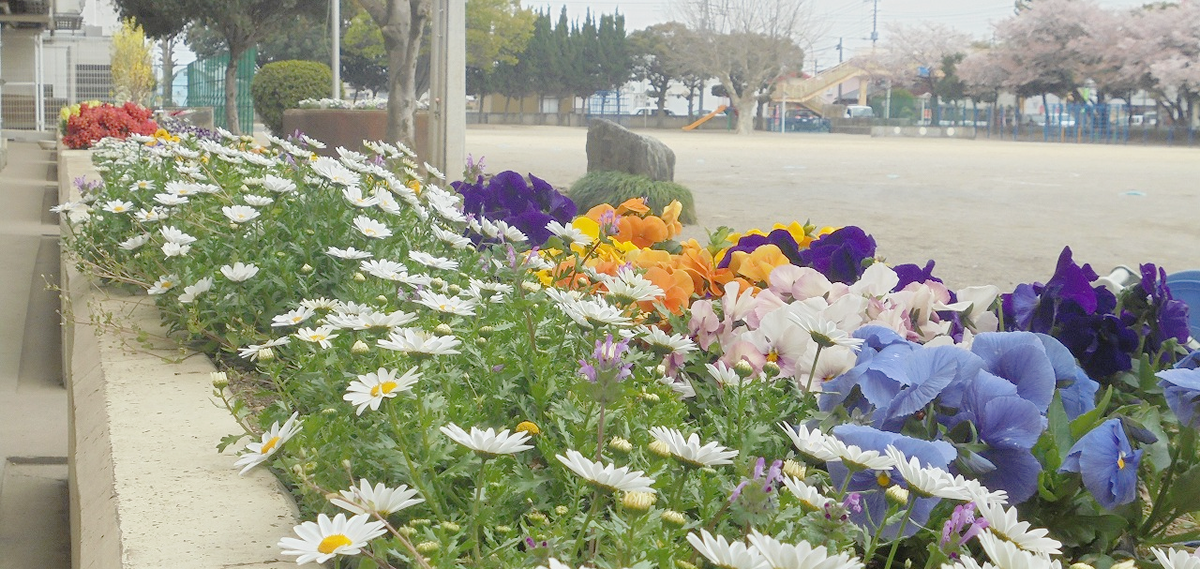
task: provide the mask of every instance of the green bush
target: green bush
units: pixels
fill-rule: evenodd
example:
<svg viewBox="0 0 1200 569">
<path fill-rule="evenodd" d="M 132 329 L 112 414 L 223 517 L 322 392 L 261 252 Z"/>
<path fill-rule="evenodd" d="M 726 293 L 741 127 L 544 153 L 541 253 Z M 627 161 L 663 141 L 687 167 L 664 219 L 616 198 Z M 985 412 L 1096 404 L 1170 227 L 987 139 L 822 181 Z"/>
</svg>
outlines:
<svg viewBox="0 0 1200 569">
<path fill-rule="evenodd" d="M 283 112 L 287 109 L 297 108 L 300 100 L 328 96 L 332 82 L 332 71 L 328 65 L 311 61 L 290 60 L 269 63 L 261 67 L 255 75 L 251 87 L 251 91 L 256 111 L 260 116 L 263 122 L 273 133 L 278 134 L 282 131 Z"/>
<path fill-rule="evenodd" d="M 615 171 L 592 171 L 574 183 L 567 194 L 576 204 L 581 214 L 594 206 L 604 203 L 616 206 L 629 199 L 640 197 L 645 198 L 652 211 L 657 214 L 673 200 L 678 200 L 682 206 L 680 222 L 684 224 L 693 224 L 697 221 L 693 195 L 688 188 L 673 182 L 657 181 L 645 176 L 631 174 Z"/>
</svg>

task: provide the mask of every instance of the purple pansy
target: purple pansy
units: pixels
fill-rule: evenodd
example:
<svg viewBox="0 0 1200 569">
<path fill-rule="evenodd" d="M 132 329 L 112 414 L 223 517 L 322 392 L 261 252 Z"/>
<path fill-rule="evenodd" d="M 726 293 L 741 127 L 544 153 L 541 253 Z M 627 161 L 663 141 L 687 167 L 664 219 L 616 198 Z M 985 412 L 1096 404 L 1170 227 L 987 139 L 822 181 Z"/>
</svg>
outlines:
<svg viewBox="0 0 1200 569">
<path fill-rule="evenodd" d="M 813 268 L 825 275 L 830 281 L 851 284 L 857 281 L 862 275 L 865 269 L 863 264 L 865 260 L 873 258 L 876 250 L 875 240 L 861 229 L 855 226 L 847 226 L 814 240 L 808 248 L 801 251 L 798 265 Z"/>
<path fill-rule="evenodd" d="M 538 246 L 544 244 L 551 235 L 545 225 L 551 221 L 569 224 L 577 212 L 576 204 L 560 193 L 544 180 L 530 175 L 529 180 L 514 171 L 506 171 L 498 174 L 485 183 L 482 177 L 477 177 L 475 183 L 463 181 L 453 183 L 452 187 L 464 196 L 464 213 L 478 215 L 494 221 L 502 221 L 519 230 L 529 239 L 531 245 Z"/>
</svg>

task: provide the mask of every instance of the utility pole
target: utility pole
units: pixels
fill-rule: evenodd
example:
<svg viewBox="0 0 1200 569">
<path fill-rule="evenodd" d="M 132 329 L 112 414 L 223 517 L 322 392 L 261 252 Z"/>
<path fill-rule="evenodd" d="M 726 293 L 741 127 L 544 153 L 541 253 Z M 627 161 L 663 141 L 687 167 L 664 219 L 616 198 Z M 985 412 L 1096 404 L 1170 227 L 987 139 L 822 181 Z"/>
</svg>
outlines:
<svg viewBox="0 0 1200 569">
<path fill-rule="evenodd" d="M 331 0 L 331 45 L 332 93 L 331 98 L 336 99 L 341 99 L 340 56 L 340 50 L 341 36 L 340 26 L 341 22 L 340 9 L 340 0 Z"/>
<path fill-rule="evenodd" d="M 843 55 L 843 38 L 839 37 L 839 42 L 836 47 L 838 51 L 839 55 L 839 65 L 844 62 Z M 843 95 L 842 87 L 842 83 L 840 81 L 838 84 L 838 104 L 841 104 L 841 100 Z"/>
<path fill-rule="evenodd" d="M 877 28 L 878 22 L 879 0 L 868 0 L 873 2 L 872 32 L 871 33 L 870 39 L 872 43 L 872 48 L 875 48 L 878 38 L 878 32 Z"/>
</svg>

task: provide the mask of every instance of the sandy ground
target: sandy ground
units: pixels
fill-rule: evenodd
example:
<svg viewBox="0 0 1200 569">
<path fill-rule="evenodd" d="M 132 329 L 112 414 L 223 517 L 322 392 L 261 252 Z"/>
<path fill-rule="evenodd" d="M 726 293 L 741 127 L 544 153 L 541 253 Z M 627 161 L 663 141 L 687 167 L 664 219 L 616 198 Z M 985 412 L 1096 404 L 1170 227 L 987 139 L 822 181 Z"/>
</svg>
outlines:
<svg viewBox="0 0 1200 569">
<path fill-rule="evenodd" d="M 729 133 L 646 130 L 676 152 L 676 180 L 694 192 L 700 224 L 685 230 L 685 236 L 703 238 L 706 229 L 725 225 L 740 230 L 805 219 L 820 225 L 858 225 L 876 238 L 878 253 L 890 263 L 937 261 L 935 273 L 953 288 L 977 284 L 995 284 L 1008 291 L 1016 283 L 1049 279 L 1063 246 L 1071 246 L 1077 262 L 1088 262 L 1102 275 L 1116 266 L 1153 262 L 1172 272 L 1200 267 L 1200 148 L 1185 148 L 971 140 L 884 138 L 834 134 L 760 133 L 744 138 Z M 586 128 L 479 125 L 467 129 L 467 150 L 476 157 L 483 156 L 490 173 L 509 169 L 534 174 L 563 189 L 586 173 Z"/>
</svg>

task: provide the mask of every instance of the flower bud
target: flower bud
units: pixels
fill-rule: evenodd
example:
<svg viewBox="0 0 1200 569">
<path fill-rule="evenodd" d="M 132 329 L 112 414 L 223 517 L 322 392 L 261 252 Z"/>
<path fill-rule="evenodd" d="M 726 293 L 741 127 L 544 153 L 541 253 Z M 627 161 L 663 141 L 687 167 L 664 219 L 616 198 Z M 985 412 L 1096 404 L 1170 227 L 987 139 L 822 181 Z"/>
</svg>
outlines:
<svg viewBox="0 0 1200 569">
<path fill-rule="evenodd" d="M 440 524 L 441 528 L 449 532 L 454 533 L 460 531 L 461 527 L 456 523 L 449 521 L 445 521 Z"/>
<path fill-rule="evenodd" d="M 560 505 L 555 507 L 555 513 L 560 516 L 567 515 L 570 511 L 568 507 L 564 505 Z"/>
<path fill-rule="evenodd" d="M 654 493 L 648 492 L 625 492 L 622 496 L 621 504 L 626 509 L 637 512 L 646 512 L 653 506 L 658 496 Z"/>
<path fill-rule="evenodd" d="M 343 468 L 348 471 L 350 471 L 352 466 L 351 461 L 348 459 L 344 459 L 341 463 Z"/>
<path fill-rule="evenodd" d="M 355 282 L 365 282 L 366 279 L 364 275 L 360 272 L 356 272 L 352 277 Z"/>
<path fill-rule="evenodd" d="M 463 290 L 460 286 L 456 284 L 451 284 L 446 287 L 447 293 L 451 295 L 457 295 Z"/>
<path fill-rule="evenodd" d="M 781 371 L 779 366 L 776 362 L 770 361 L 766 361 L 763 366 L 763 371 L 766 376 L 770 377 L 774 377 L 778 375 Z"/>
<path fill-rule="evenodd" d="M 258 361 L 270 361 L 275 359 L 275 353 L 271 347 L 264 347 L 258 351 Z"/>
<path fill-rule="evenodd" d="M 403 526 L 398 528 L 397 527 L 397 532 L 406 537 L 412 537 L 416 532 L 415 528 L 408 526 Z"/>
<path fill-rule="evenodd" d="M 491 337 L 494 334 L 495 328 L 489 325 L 479 327 L 478 334 L 480 337 L 487 338 Z"/>
<path fill-rule="evenodd" d="M 609 442 L 608 446 L 615 451 L 625 454 L 632 452 L 634 446 L 627 440 L 620 437 L 613 437 Z"/>
<path fill-rule="evenodd" d="M 300 272 L 306 274 L 312 273 L 314 269 L 312 266 L 306 263 L 300 267 Z"/>
<path fill-rule="evenodd" d="M 1077 562 L 1070 565 L 1068 569 L 1095 569 L 1095 567 L 1089 564 L 1081 562 Z"/>
<path fill-rule="evenodd" d="M 494 527 L 494 531 L 499 534 L 506 534 L 512 532 L 511 526 L 505 525 L 498 525 Z"/>
<path fill-rule="evenodd" d="M 434 332 L 438 335 L 445 336 L 453 334 L 453 329 L 448 325 L 444 323 L 440 323 L 434 328 Z"/>
<path fill-rule="evenodd" d="M 668 509 L 663 511 L 660 516 L 661 520 L 666 524 L 678 527 L 683 527 L 688 523 L 687 518 L 683 513 L 673 510 Z"/>
<path fill-rule="evenodd" d="M 420 543 L 416 544 L 415 549 L 420 553 L 426 555 L 440 551 L 440 544 L 435 541 L 425 541 Z"/>
<path fill-rule="evenodd" d="M 666 376 L 667 372 L 667 366 L 663 364 L 658 364 L 654 370 L 656 375 L 661 376 Z"/>
<path fill-rule="evenodd" d="M 1129 559 L 1118 563 L 1111 565 L 1110 569 L 1135 569 L 1136 567 L 1135 560 Z"/>
<path fill-rule="evenodd" d="M 888 500 L 897 505 L 907 505 L 910 495 L 908 490 L 898 485 L 893 485 L 888 487 L 885 493 Z"/>
<path fill-rule="evenodd" d="M 382 305 L 386 305 L 388 301 L 388 297 L 387 297 L 383 295 L 379 295 L 374 299 L 377 304 Z"/>
<path fill-rule="evenodd" d="M 540 284 L 532 281 L 523 281 L 521 284 L 522 289 L 523 289 L 527 292 L 534 293 L 538 291 L 542 288 Z"/>
<path fill-rule="evenodd" d="M 679 569 L 699 569 L 698 566 L 685 560 L 681 559 L 677 559 L 675 562 L 676 567 Z"/>
<path fill-rule="evenodd" d="M 481 337 L 477 337 L 474 341 L 477 346 L 485 346 L 488 342 L 487 338 Z"/>
<path fill-rule="evenodd" d="M 228 386 L 229 382 L 226 372 L 211 372 L 210 375 L 214 388 L 219 389 L 223 389 Z"/>
<path fill-rule="evenodd" d="M 734 367 L 735 372 L 740 378 L 745 379 L 751 376 L 754 372 L 754 368 L 747 360 L 739 360 Z"/>
<path fill-rule="evenodd" d="M 667 444 L 660 440 L 656 439 L 648 444 L 648 449 L 654 454 L 666 458 L 671 456 L 670 450 Z"/>
<path fill-rule="evenodd" d="M 521 432 L 525 432 L 531 435 L 535 436 L 541 434 L 540 428 L 534 423 L 530 421 L 522 421 L 515 427 L 515 431 Z"/>
<path fill-rule="evenodd" d="M 436 289 L 440 290 L 446 287 L 446 281 L 440 278 L 433 278 L 430 282 L 430 287 Z"/>
<path fill-rule="evenodd" d="M 536 524 L 542 524 L 547 523 L 548 519 L 543 513 L 534 511 L 527 514 L 526 517 L 531 523 Z"/>
<path fill-rule="evenodd" d="M 354 344 L 351 347 L 350 351 L 354 354 L 364 354 L 369 352 L 370 348 L 366 343 L 361 340 L 356 340 Z"/>
</svg>

